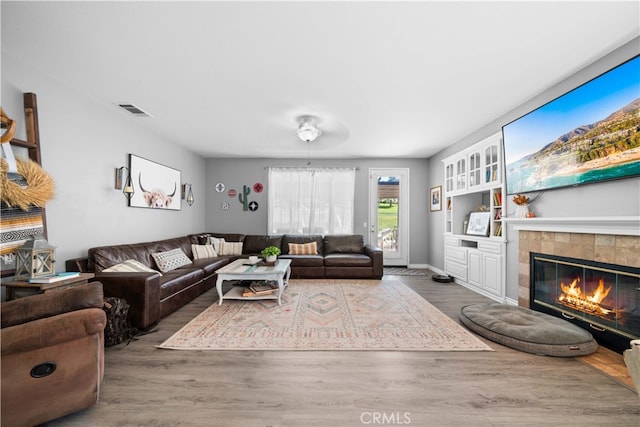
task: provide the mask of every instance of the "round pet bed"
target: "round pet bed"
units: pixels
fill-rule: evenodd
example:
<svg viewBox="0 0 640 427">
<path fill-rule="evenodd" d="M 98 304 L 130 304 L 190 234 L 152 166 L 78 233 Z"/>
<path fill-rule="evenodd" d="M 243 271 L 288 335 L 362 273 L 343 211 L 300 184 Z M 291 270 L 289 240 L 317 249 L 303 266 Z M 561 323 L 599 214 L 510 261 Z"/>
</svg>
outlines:
<svg viewBox="0 0 640 427">
<path fill-rule="evenodd" d="M 565 320 L 540 312 L 521 307 L 494 303 L 467 305 L 460 310 L 459 318 L 463 324 L 476 333 L 493 341 L 515 349 L 529 353 L 560 357 L 570 357 L 586 355 L 595 352 L 598 346 L 592 335 L 587 331 Z"/>
</svg>

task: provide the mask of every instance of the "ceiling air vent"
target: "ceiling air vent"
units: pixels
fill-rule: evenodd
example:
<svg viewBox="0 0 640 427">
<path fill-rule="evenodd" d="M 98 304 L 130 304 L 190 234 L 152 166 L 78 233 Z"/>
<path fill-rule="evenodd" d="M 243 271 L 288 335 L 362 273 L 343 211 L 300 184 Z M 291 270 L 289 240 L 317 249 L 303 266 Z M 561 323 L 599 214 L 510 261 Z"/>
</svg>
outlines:
<svg viewBox="0 0 640 427">
<path fill-rule="evenodd" d="M 152 117 L 150 114 L 138 107 L 133 104 L 129 103 L 118 103 L 117 105 L 121 108 L 136 116 L 141 117 Z"/>
</svg>

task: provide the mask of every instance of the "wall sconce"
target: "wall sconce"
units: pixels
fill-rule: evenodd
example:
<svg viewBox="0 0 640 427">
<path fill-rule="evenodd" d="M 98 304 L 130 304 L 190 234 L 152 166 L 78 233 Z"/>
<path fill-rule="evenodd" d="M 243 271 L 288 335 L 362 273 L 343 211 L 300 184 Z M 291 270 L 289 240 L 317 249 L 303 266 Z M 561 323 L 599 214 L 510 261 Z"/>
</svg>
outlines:
<svg viewBox="0 0 640 427">
<path fill-rule="evenodd" d="M 182 199 L 186 199 L 187 205 L 192 206 L 195 200 L 194 197 L 192 190 L 192 185 L 188 183 L 186 183 L 182 185 Z"/>
<path fill-rule="evenodd" d="M 129 169 L 125 166 L 115 169 L 115 190 L 121 190 L 127 199 L 130 200 L 134 193 L 134 190 Z M 126 170 L 126 175 L 123 186 L 123 175 Z"/>
</svg>

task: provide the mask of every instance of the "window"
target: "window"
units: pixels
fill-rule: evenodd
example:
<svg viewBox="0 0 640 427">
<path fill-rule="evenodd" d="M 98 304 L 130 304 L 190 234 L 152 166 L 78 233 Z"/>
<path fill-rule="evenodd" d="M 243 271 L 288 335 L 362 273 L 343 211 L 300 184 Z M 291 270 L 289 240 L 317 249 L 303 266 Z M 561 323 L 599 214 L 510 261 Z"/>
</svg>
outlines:
<svg viewBox="0 0 640 427">
<path fill-rule="evenodd" d="M 354 210 L 355 168 L 269 168 L 268 179 L 268 233 L 276 234 L 352 234 L 354 227 Z"/>
</svg>

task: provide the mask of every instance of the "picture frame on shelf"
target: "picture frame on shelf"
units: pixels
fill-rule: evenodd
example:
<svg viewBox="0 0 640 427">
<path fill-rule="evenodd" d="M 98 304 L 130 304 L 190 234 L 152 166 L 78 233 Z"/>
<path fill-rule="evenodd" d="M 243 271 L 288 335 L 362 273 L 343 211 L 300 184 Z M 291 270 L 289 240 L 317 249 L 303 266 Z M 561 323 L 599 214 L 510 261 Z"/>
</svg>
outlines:
<svg viewBox="0 0 640 427">
<path fill-rule="evenodd" d="M 430 212 L 438 211 L 442 210 L 442 186 L 438 186 L 430 188 Z"/>
<path fill-rule="evenodd" d="M 179 192 L 181 188 L 181 171 L 146 159 L 133 154 L 129 154 L 129 161 L 134 193 L 129 202 L 129 207 L 136 207 L 166 210 L 181 210 L 181 198 Z"/>
<path fill-rule="evenodd" d="M 489 235 L 491 215 L 491 212 L 486 211 L 482 212 L 471 212 L 469 216 L 468 224 L 466 228 L 466 235 L 482 236 L 486 237 Z"/>
</svg>

